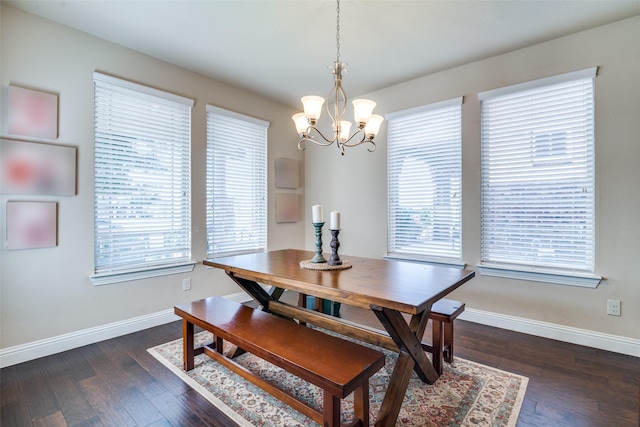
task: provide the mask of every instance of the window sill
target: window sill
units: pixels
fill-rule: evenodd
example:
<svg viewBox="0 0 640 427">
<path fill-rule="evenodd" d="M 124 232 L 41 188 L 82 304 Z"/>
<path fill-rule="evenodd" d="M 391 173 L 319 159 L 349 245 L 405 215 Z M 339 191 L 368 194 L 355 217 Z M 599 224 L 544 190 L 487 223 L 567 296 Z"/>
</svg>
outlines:
<svg viewBox="0 0 640 427">
<path fill-rule="evenodd" d="M 466 266 L 466 264 L 460 261 L 450 260 L 441 260 L 437 261 L 435 260 L 417 256 L 413 257 L 408 255 L 388 254 L 382 257 L 387 260 L 394 260 L 410 262 L 418 263 L 422 263 L 434 266 L 438 266 L 451 268 L 464 269 Z"/>
<path fill-rule="evenodd" d="M 196 262 L 191 261 L 186 263 L 149 269 L 122 272 L 102 273 L 90 276 L 90 279 L 94 286 L 98 286 L 116 283 L 143 279 L 168 275 L 190 272 L 194 269 Z"/>
<path fill-rule="evenodd" d="M 601 276 L 576 273 L 560 273 L 552 271 L 541 271 L 510 269 L 502 267 L 498 267 L 478 265 L 478 269 L 481 275 L 506 278 L 521 280 L 527 280 L 548 283 L 575 286 L 590 288 L 596 288 L 603 279 Z"/>
</svg>

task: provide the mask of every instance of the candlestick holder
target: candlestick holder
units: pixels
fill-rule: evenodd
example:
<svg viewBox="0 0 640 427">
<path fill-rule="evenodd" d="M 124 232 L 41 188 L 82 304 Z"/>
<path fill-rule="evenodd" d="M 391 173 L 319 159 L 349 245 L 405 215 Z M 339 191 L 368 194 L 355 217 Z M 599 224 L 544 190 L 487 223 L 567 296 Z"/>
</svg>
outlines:
<svg viewBox="0 0 640 427">
<path fill-rule="evenodd" d="M 318 223 L 313 222 L 313 226 L 315 227 L 315 236 L 316 240 L 315 241 L 316 253 L 311 262 L 314 263 L 325 263 L 327 262 L 322 253 L 322 228 L 325 223 L 324 222 Z"/>
<path fill-rule="evenodd" d="M 342 265 L 342 262 L 338 254 L 338 250 L 340 243 L 338 239 L 338 235 L 341 230 L 334 230 L 330 230 L 332 235 L 332 239 L 330 245 L 332 252 L 330 257 L 329 264 L 333 266 Z"/>
</svg>

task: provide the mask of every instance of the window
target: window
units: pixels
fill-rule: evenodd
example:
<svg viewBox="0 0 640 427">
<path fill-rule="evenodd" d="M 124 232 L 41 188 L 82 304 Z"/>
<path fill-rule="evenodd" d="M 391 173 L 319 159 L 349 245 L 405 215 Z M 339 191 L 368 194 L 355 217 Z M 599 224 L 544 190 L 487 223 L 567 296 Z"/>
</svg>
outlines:
<svg viewBox="0 0 640 427">
<path fill-rule="evenodd" d="M 207 257 L 216 257 L 245 253 L 263 252 L 267 246 L 267 130 L 270 123 L 209 105 L 207 106 L 207 179 L 206 183 L 207 199 Z"/>
<path fill-rule="evenodd" d="M 482 162 L 481 271 L 486 274 L 595 287 L 600 279 L 593 276 L 595 247 L 594 108 L 594 79 L 597 72 L 595 68 L 480 93 L 482 122 Z"/>
<path fill-rule="evenodd" d="M 191 270 L 191 198 L 190 135 L 192 100 L 94 72 L 95 132 L 94 181 L 95 275 L 91 277 L 94 284 L 102 284 Z"/>
<path fill-rule="evenodd" d="M 444 263 L 461 263 L 461 111 L 462 97 L 387 115 L 388 127 L 388 256 Z"/>
</svg>

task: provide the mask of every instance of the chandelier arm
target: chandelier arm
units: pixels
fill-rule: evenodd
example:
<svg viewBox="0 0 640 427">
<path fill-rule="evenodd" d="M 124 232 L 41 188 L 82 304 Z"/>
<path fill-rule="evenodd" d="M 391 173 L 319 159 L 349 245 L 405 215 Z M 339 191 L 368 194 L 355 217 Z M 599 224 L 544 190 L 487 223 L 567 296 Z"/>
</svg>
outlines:
<svg viewBox="0 0 640 427">
<path fill-rule="evenodd" d="M 301 151 L 305 149 L 305 142 L 308 141 L 320 146 L 328 146 L 332 144 L 337 140 L 335 137 L 331 139 L 327 138 L 319 129 L 314 126 L 310 126 L 305 130 L 304 135 L 298 143 L 298 147 Z M 326 142 L 319 141 L 313 138 L 314 135 L 310 135 L 312 130 Z"/>
<path fill-rule="evenodd" d="M 303 137 L 298 143 L 298 149 L 302 150 L 306 150 L 305 143 L 307 142 L 311 142 L 315 144 L 316 145 L 323 146 L 327 146 L 332 145 L 334 141 L 323 142 L 321 141 L 316 140 L 311 137 Z M 327 139 L 323 137 L 325 140 Z"/>
<path fill-rule="evenodd" d="M 376 145 L 374 141 L 370 139 L 364 139 L 354 143 L 349 144 L 343 143 L 342 142 L 341 146 L 349 148 L 355 147 L 365 143 L 371 143 L 373 147 L 372 149 L 368 148 L 366 149 L 370 152 L 374 152 L 376 149 Z"/>
<path fill-rule="evenodd" d="M 335 137 L 330 139 L 325 136 L 319 129 L 314 126 L 310 126 L 307 130 L 307 135 L 309 136 L 305 139 L 308 139 L 312 141 L 318 145 L 322 145 L 325 146 L 330 145 L 337 140 L 336 139 Z M 309 131 L 310 129 L 314 130 L 316 134 L 320 136 L 327 143 L 320 142 L 316 140 L 314 140 L 312 134 L 311 136 Z"/>
<path fill-rule="evenodd" d="M 375 151 L 376 144 L 375 143 L 372 139 L 368 139 L 365 134 L 363 129 L 358 129 L 355 133 L 351 135 L 348 139 L 343 142 L 342 141 L 339 145 L 349 148 L 358 146 L 364 143 L 370 142 L 373 146 L 373 150 L 369 149 L 367 149 L 371 152 Z M 356 142 L 349 142 L 357 135 L 359 134 L 362 133 L 362 139 Z"/>
</svg>

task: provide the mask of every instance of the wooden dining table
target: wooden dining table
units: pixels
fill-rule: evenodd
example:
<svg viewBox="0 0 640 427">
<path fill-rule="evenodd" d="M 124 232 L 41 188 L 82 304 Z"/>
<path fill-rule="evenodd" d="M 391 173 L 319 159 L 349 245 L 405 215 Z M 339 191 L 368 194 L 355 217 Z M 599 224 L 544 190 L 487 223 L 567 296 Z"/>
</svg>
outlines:
<svg viewBox="0 0 640 427">
<path fill-rule="evenodd" d="M 285 317 L 312 324 L 353 338 L 389 349 L 398 353 L 398 358 L 389 382 L 375 426 L 394 426 L 413 371 L 422 381 L 432 385 L 438 378 L 438 374 L 425 352 L 431 348 L 422 341 L 432 305 L 475 276 L 473 271 L 404 261 L 367 258 L 341 255 L 342 260 L 350 268 L 323 270 L 302 268 L 300 263 L 312 259 L 316 253 L 310 251 L 287 249 L 261 253 L 206 259 L 204 265 L 221 269 L 257 302 L 265 310 Z M 383 329 L 376 329 L 295 305 L 279 301 L 285 289 L 299 293 L 371 310 L 379 320 Z"/>
</svg>

